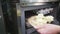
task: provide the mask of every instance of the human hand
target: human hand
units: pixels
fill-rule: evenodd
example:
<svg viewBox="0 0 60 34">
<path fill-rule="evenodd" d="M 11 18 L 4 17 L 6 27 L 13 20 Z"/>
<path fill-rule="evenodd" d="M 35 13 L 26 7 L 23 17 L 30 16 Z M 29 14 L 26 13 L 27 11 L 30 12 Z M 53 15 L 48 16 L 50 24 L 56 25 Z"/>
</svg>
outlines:
<svg viewBox="0 0 60 34">
<path fill-rule="evenodd" d="M 42 34 L 58 34 L 56 33 L 60 32 L 60 26 L 51 24 L 44 24 L 46 25 L 36 26 L 35 29 L 37 29 L 38 32 Z"/>
</svg>

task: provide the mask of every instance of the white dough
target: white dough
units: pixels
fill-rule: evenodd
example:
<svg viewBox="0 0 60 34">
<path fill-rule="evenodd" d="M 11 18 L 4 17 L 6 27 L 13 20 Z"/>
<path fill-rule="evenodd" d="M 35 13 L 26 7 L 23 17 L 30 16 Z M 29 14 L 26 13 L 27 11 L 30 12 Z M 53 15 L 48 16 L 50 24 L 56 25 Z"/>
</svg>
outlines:
<svg viewBox="0 0 60 34">
<path fill-rule="evenodd" d="M 43 25 L 48 23 L 46 22 L 52 23 L 50 22 L 54 20 L 54 17 L 52 16 L 44 16 L 43 14 L 39 14 L 36 16 L 32 16 L 32 17 L 28 19 L 28 23 L 29 23 L 34 27 L 38 25 Z"/>
</svg>

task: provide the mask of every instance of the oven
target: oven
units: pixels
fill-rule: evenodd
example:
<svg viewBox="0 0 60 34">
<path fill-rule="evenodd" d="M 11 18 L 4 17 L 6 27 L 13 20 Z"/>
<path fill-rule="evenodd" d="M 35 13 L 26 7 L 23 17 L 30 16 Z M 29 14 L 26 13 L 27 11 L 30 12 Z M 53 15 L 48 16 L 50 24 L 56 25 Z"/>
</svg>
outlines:
<svg viewBox="0 0 60 34">
<path fill-rule="evenodd" d="M 38 5 L 33 5 L 35 4 L 30 5 L 32 4 L 26 5 L 23 4 L 22 6 L 21 3 L 16 3 L 17 12 L 17 16 L 18 24 L 19 33 L 24 34 L 39 34 L 27 21 L 27 19 L 33 16 L 35 16 L 39 14 L 40 13 L 43 13 L 45 16 L 50 15 L 54 17 L 54 21 L 50 23 L 53 24 L 60 25 L 60 22 L 57 17 L 58 16 L 59 8 L 59 2 L 56 0 L 57 1 L 48 2 L 48 0 L 46 4 Z M 41 10 L 45 10 L 42 12 L 41 11 Z M 23 1 L 25 0 L 21 0 Z M 29 0 L 27 0 L 27 1 L 28 1 Z M 40 2 L 39 1 L 39 3 L 40 3 Z M 45 3 L 45 2 L 44 1 L 44 3 Z M 49 12 L 48 13 L 48 11 L 49 11 Z"/>
</svg>

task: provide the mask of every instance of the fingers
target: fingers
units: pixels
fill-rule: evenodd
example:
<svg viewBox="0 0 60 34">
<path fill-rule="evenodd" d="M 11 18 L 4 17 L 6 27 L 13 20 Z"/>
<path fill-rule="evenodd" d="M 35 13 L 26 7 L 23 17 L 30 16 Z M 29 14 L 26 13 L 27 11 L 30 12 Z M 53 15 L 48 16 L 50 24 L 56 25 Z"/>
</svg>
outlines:
<svg viewBox="0 0 60 34">
<path fill-rule="evenodd" d="M 41 26 L 35 26 L 34 28 L 38 30 L 39 29 L 44 28 Z"/>
<path fill-rule="evenodd" d="M 49 27 L 49 24 L 43 24 L 45 25 L 38 25 L 33 28 L 38 29 L 46 28 L 47 26 L 48 25 Z"/>
<path fill-rule="evenodd" d="M 43 24 L 45 25 L 40 25 L 33 27 L 36 29 L 40 29 L 48 27 L 56 27 L 56 25 L 50 24 Z"/>
<path fill-rule="evenodd" d="M 45 29 L 41 29 L 37 30 L 40 34 L 57 34 L 55 32 Z"/>
</svg>

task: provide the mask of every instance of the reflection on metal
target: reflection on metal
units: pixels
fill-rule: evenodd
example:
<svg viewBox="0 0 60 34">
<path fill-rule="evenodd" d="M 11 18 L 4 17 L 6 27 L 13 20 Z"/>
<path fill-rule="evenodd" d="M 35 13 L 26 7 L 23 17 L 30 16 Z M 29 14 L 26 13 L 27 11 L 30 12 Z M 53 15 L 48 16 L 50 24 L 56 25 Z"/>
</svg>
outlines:
<svg viewBox="0 0 60 34">
<path fill-rule="evenodd" d="M 19 0 L 22 2 L 55 2 L 60 0 Z"/>
<path fill-rule="evenodd" d="M 22 34 L 21 31 L 21 26 L 20 28 L 21 22 L 21 17 L 20 19 L 21 15 L 20 7 L 19 3 L 16 3 L 17 14 L 17 18 L 18 28 L 18 34 Z"/>
<path fill-rule="evenodd" d="M 20 3 L 20 5 L 25 6 L 29 6 L 40 5 L 46 5 L 48 3 Z"/>
<path fill-rule="evenodd" d="M 0 16 L 1 19 L 3 17 L 1 16 Z"/>
<path fill-rule="evenodd" d="M 39 5 L 44 5 L 48 3 L 49 2 L 58 2 L 60 0 L 20 0 L 20 4 L 23 6 L 28 6 Z"/>
<path fill-rule="evenodd" d="M 16 3 L 17 14 L 17 16 L 21 16 L 21 13 L 19 4 L 17 5 Z"/>
</svg>

